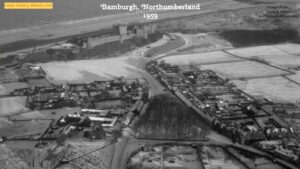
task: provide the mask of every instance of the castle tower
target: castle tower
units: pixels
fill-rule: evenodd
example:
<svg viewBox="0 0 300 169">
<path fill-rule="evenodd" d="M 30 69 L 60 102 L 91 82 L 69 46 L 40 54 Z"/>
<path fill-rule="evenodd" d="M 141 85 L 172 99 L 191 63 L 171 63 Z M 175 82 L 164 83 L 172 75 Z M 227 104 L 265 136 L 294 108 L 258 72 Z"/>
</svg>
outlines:
<svg viewBox="0 0 300 169">
<path fill-rule="evenodd" d="M 118 27 L 119 29 L 120 41 L 123 45 L 123 42 L 127 34 L 127 24 L 119 24 Z"/>
</svg>

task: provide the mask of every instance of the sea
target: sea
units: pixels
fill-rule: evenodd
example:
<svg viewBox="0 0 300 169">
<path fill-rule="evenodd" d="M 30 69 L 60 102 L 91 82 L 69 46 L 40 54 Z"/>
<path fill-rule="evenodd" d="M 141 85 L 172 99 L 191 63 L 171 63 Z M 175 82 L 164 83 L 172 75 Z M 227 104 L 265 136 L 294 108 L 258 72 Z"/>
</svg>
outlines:
<svg viewBox="0 0 300 169">
<path fill-rule="evenodd" d="M 45 25 L 62 22 L 69 22 L 87 19 L 89 18 L 115 14 L 129 11 L 113 11 L 101 10 L 100 4 L 116 4 L 118 3 L 123 5 L 134 4 L 138 6 L 143 3 L 154 4 L 178 4 L 178 5 L 187 3 L 192 4 L 199 3 L 199 0 L 0 0 L 0 31 L 34 27 L 37 26 Z M 4 2 L 54 2 L 54 10 L 4 10 L 3 7 Z"/>
</svg>

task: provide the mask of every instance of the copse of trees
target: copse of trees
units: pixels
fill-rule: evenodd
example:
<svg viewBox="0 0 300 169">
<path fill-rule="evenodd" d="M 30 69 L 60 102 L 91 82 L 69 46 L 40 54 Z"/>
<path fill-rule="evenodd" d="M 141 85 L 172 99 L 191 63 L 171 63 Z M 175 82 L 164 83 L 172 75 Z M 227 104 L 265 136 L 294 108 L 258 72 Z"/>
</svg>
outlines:
<svg viewBox="0 0 300 169">
<path fill-rule="evenodd" d="M 188 107 L 175 97 L 166 94 L 156 96 L 152 99 L 146 113 L 142 116 L 137 124 L 137 128 L 139 133 L 140 133 L 139 137 L 147 139 L 159 139 L 182 140 L 199 140 L 204 138 L 206 131 L 208 127 L 196 113 L 192 109 Z"/>
</svg>

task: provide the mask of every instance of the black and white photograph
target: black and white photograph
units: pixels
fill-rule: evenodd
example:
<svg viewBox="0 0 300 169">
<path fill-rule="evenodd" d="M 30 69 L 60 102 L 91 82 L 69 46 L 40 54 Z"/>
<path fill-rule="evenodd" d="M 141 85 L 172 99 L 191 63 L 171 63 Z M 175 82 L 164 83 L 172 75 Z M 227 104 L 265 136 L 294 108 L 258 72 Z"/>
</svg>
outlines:
<svg viewBox="0 0 300 169">
<path fill-rule="evenodd" d="M 0 0 L 0 169 L 300 169 L 300 0 Z"/>
</svg>

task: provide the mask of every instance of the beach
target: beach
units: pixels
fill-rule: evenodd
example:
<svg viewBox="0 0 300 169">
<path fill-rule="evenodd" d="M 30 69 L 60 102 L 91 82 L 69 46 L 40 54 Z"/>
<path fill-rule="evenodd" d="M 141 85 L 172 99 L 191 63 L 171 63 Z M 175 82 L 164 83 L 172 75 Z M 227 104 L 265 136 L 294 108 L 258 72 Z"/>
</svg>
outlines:
<svg viewBox="0 0 300 169">
<path fill-rule="evenodd" d="M 139 13 L 126 13 L 95 17 L 81 20 L 77 20 L 61 22 L 26 28 L 14 29 L 10 30 L 0 31 L 0 45 L 7 44 L 19 41 L 32 39 L 39 40 L 57 39 L 58 38 L 76 35 L 80 34 L 84 34 L 90 32 L 112 27 L 112 25 L 120 23 L 124 24 L 128 23 L 137 22 L 152 22 L 156 20 L 147 20 L 143 18 L 142 12 Z M 153 12 L 157 12 L 159 16 L 158 20 L 194 15 L 203 14 L 211 12 L 216 12 L 222 10 L 232 10 L 250 6 L 250 5 L 238 2 L 231 0 L 219 0 L 207 1 L 201 0 L 201 9 L 194 11 L 151 11 Z M 4 57 L 10 54 L 21 51 L 15 51 L 6 53 L 2 52 L 0 53 L 0 57 Z"/>
</svg>

